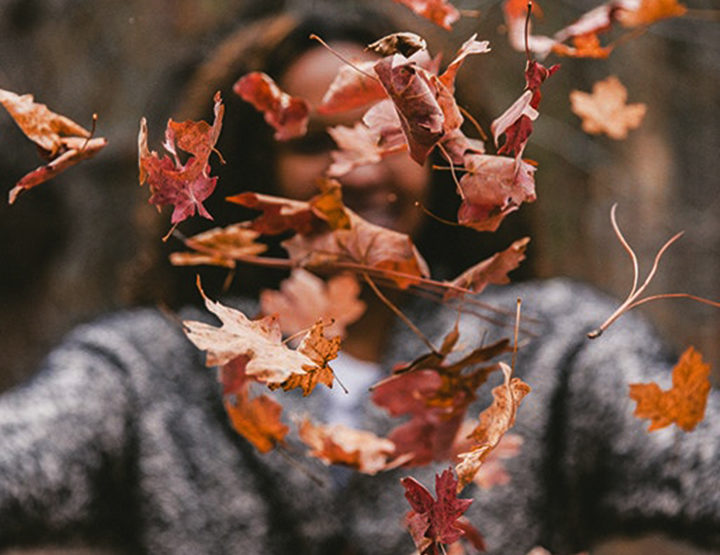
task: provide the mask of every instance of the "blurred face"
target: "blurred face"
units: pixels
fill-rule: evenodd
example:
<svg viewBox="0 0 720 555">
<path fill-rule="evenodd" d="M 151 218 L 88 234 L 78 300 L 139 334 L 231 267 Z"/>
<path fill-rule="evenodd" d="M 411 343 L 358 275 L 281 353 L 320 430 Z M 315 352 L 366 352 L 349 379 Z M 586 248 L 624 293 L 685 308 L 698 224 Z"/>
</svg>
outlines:
<svg viewBox="0 0 720 555">
<path fill-rule="evenodd" d="M 413 162 L 404 151 L 384 158 L 380 163 L 359 167 L 338 179 L 343 184 L 343 198 L 346 205 L 364 218 L 374 223 L 410 234 L 417 231 L 423 218 L 421 210 L 414 205 L 415 200 L 425 203 L 429 186 L 429 168 Z M 318 192 L 316 179 L 322 176 L 331 162 L 330 151 L 337 147 L 325 130 L 329 126 L 341 125 L 352 126 L 360 120 L 367 107 L 341 114 L 326 116 L 312 113 L 308 133 L 305 137 L 279 144 L 277 160 L 277 185 L 281 194 L 293 198 L 307 199 Z M 325 48 L 319 46 L 304 53 L 287 70 L 279 81 L 282 88 L 291 95 L 305 98 L 313 107 L 318 105 L 343 62 Z M 352 43 L 334 43 L 332 47 L 349 59 L 367 59 L 373 57 L 364 51 L 362 46 Z"/>
</svg>

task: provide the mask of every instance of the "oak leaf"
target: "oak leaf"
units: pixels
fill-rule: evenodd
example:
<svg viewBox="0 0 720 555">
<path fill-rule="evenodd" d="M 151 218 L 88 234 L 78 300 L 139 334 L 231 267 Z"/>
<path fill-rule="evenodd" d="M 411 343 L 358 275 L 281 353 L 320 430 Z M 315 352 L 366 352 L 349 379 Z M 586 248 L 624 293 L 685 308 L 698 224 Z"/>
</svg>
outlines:
<svg viewBox="0 0 720 555">
<path fill-rule="evenodd" d="M 358 299 L 360 287 L 356 278 L 350 274 L 340 274 L 330 278 L 326 281 L 303 269 L 294 269 L 289 278 L 281 282 L 279 291 L 265 290 L 260 293 L 260 304 L 264 314 L 277 314 L 282 331 L 288 335 L 293 335 L 313 325 L 319 318 L 326 322 L 332 322 L 327 328 L 327 333 L 344 337 L 346 332 L 346 326 L 358 320 L 365 311 L 366 304 Z"/>
<path fill-rule="evenodd" d="M 460 12 L 451 4 L 446 0 L 394 0 L 407 7 L 417 14 L 448 30 L 452 30 L 452 26 L 460 17 Z"/>
<path fill-rule="evenodd" d="M 576 90 L 571 91 L 570 98 L 572 111 L 582 119 L 582 128 L 586 133 L 597 134 L 604 133 L 614 139 L 623 139 L 627 137 L 628 130 L 636 128 L 640 125 L 646 112 L 646 105 L 641 103 L 627 104 L 627 91 L 617 77 L 611 76 L 606 79 L 595 83 L 591 94 Z"/>
<path fill-rule="evenodd" d="M 163 146 L 169 154 L 160 158 L 156 151 L 149 151 L 147 139 L 148 134 L 146 118 L 141 119 L 138 140 L 139 162 L 139 181 L 141 185 L 147 182 L 151 193 L 149 201 L 160 210 L 163 205 L 174 205 L 171 221 L 174 225 L 197 213 L 206 218 L 213 219 L 201 203 L 210 196 L 216 187 L 217 177 L 209 177 L 209 158 L 214 149 L 221 130 L 224 111 L 219 91 L 214 97 L 214 121 L 212 126 L 203 121 L 176 122 L 170 119 L 167 126 Z M 181 162 L 178 153 L 178 149 L 190 154 L 185 163 Z"/>
<path fill-rule="evenodd" d="M 263 113 L 265 121 L 275 129 L 275 140 L 284 141 L 304 135 L 307 131 L 310 110 L 308 104 L 304 99 L 292 97 L 280 89 L 271 77 L 261 72 L 252 72 L 241 77 L 233 86 L 233 91 L 244 100 L 252 104 L 255 108 Z"/>
<path fill-rule="evenodd" d="M 97 154 L 108 142 L 103 138 L 92 138 L 91 133 L 70 119 L 49 110 L 45 104 L 35 103 L 31 94 L 18 95 L 10 91 L 0 89 L 0 102 L 24 134 L 38 146 L 41 156 L 50 162 L 23 176 L 9 192 L 9 204 L 13 204 L 20 193 L 51 179 L 66 169 Z"/>
<path fill-rule="evenodd" d="M 630 398 L 637 402 L 635 414 L 639 418 L 647 418 L 651 420 L 648 431 L 660 429 L 674 423 L 685 431 L 692 431 L 704 417 L 707 399 L 711 386 L 709 379 L 710 371 L 710 366 L 704 362 L 700 353 L 690 346 L 682 355 L 673 369 L 672 376 L 672 389 L 663 392 L 656 383 L 630 385 Z"/>
<path fill-rule="evenodd" d="M 517 411 L 522 400 L 530 391 L 530 387 L 519 378 L 511 378 L 512 370 L 507 364 L 500 362 L 500 366 L 505 376 L 504 384 L 496 387 L 492 390 L 493 400 L 492 404 L 479 415 L 479 423 L 473 432 L 469 436 L 473 443 L 471 450 L 458 455 L 460 462 L 455 466 L 459 481 L 458 485 L 459 491 L 470 483 L 481 466 L 492 450 L 496 447 L 503 436 L 514 424 Z"/>
<path fill-rule="evenodd" d="M 401 482 L 405 490 L 405 496 L 412 509 L 406 517 L 406 522 L 420 555 L 438 554 L 437 543 L 450 544 L 460 539 L 465 533 L 462 527 L 458 525 L 458 520 L 472 503 L 473 499 L 463 499 L 457 498 L 457 482 L 450 467 L 440 474 L 436 474 L 435 489 L 437 499 L 433 498 L 432 494 L 419 482 L 411 477 L 402 478 Z"/>
<path fill-rule="evenodd" d="M 338 464 L 350 467 L 362 473 L 372 475 L 395 467 L 405 459 L 390 460 L 395 451 L 395 446 L 392 441 L 379 437 L 368 431 L 351 429 L 341 424 L 331 425 L 321 425 L 315 424 L 307 418 L 303 418 L 299 426 L 298 431 L 300 439 L 312 449 L 308 454 L 319 459 L 327 465 Z"/>
</svg>

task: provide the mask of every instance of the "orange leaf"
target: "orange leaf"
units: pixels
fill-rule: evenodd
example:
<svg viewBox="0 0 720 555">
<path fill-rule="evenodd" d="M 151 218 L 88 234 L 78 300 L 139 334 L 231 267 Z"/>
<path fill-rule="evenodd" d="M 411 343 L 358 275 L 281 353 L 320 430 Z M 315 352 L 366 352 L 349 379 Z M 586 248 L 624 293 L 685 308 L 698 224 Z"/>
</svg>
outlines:
<svg viewBox="0 0 720 555">
<path fill-rule="evenodd" d="M 497 446 L 503 436 L 514 424 L 517 411 L 522 400 L 530 391 L 530 387 L 519 378 L 510 378 L 512 369 L 501 361 L 500 365 L 505 375 L 505 383 L 494 388 L 492 392 L 494 400 L 492 404 L 480 414 L 478 425 L 469 437 L 474 443 L 472 450 L 458 455 L 461 460 L 456 466 L 456 470 L 459 480 L 458 491 L 470 483 L 491 451 Z"/>
<path fill-rule="evenodd" d="M 460 16 L 460 12 L 451 4 L 446 0 L 395 0 L 396 2 L 406 6 L 417 14 L 448 30 L 452 29 L 452 24 L 456 22 Z"/>
<path fill-rule="evenodd" d="M 181 266 L 188 265 L 213 265 L 231 268 L 235 268 L 236 264 L 235 259 L 240 257 L 260 254 L 268 249 L 266 245 L 254 241 L 261 234 L 254 230 L 249 229 L 241 224 L 234 224 L 223 228 L 214 228 L 196 235 L 186 240 L 186 246 L 197 249 L 198 252 L 175 252 L 170 255 L 170 260 L 173 265 Z"/>
<path fill-rule="evenodd" d="M 630 385 L 630 398 L 638 403 L 634 414 L 639 418 L 648 418 L 652 421 L 647 431 L 656 430 L 668 426 L 674 422 L 685 431 L 692 431 L 703 418 L 707 401 L 707 397 L 711 387 L 709 380 L 710 366 L 703 362 L 701 354 L 689 347 L 682 355 L 672 372 L 672 389 L 663 392 L 656 383 Z"/>
<path fill-rule="evenodd" d="M 552 51 L 561 56 L 581 58 L 587 58 L 604 59 L 609 57 L 613 49 L 611 45 L 605 47 L 601 46 L 597 33 L 593 32 L 572 37 L 573 47 L 560 43 L 553 46 Z"/>
<path fill-rule="evenodd" d="M 677 0 L 640 0 L 639 5 L 636 9 L 632 9 L 626 5 L 622 5 L 617 17 L 621 24 L 627 27 L 634 27 L 644 25 L 648 25 L 662 19 L 683 16 L 687 11 L 686 6 L 677 2 Z"/>
<path fill-rule="evenodd" d="M 249 441 L 262 453 L 266 453 L 272 450 L 278 443 L 282 443 L 289 430 L 280 420 L 280 415 L 282 411 L 282 406 L 264 394 L 249 401 L 247 393 L 236 396 L 236 405 L 227 400 L 225 402 L 225 408 L 229 416 L 234 429 Z"/>
<path fill-rule="evenodd" d="M 646 105 L 641 103 L 633 104 L 626 104 L 627 96 L 627 91 L 617 77 L 611 76 L 606 79 L 595 83 L 591 94 L 575 90 L 571 91 L 570 98 L 572 111 L 582 119 L 582 129 L 586 132 L 592 134 L 604 133 L 614 139 L 624 139 L 627 135 L 628 130 L 637 128 L 641 123 L 646 111 Z"/>
</svg>

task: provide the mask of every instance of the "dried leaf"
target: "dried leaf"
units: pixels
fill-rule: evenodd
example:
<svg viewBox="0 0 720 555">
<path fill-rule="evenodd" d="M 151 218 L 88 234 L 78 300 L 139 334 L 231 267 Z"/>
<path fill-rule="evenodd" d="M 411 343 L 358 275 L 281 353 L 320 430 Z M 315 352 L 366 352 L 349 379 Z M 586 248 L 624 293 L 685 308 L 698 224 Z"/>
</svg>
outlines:
<svg viewBox="0 0 720 555">
<path fill-rule="evenodd" d="M 710 366 L 703 361 L 700 353 L 689 347 L 683 354 L 673 369 L 672 376 L 672 389 L 663 392 L 656 383 L 630 385 L 630 398 L 638 403 L 634 414 L 639 418 L 647 418 L 652 420 L 648 431 L 660 429 L 674 423 L 685 431 L 692 431 L 704 417 L 707 399 L 711 386 L 709 379 L 710 371 Z"/>
<path fill-rule="evenodd" d="M 91 158 L 101 150 L 108 142 L 103 138 L 91 138 L 91 133 L 67 117 L 52 112 L 43 104 L 35 103 L 31 94 L 19 95 L 0 88 L 0 102 L 26 136 L 38 146 L 43 157 L 50 162 L 27 174 L 16 183 L 9 193 L 9 204 L 13 204 L 20 193 L 51 179 L 63 171 L 83 160 Z"/>
<path fill-rule="evenodd" d="M 458 519 L 469 507 L 473 503 L 472 499 L 457 499 L 457 482 L 450 467 L 437 476 L 435 486 L 437 499 L 420 483 L 412 477 L 406 477 L 400 480 L 405 490 L 405 496 L 412 509 L 405 519 L 414 541 L 421 555 L 432 554 L 437 554 L 437 543 L 451 544 L 463 537 L 464 531 L 457 523 Z"/>
<path fill-rule="evenodd" d="M 325 114 L 333 114 L 361 107 L 383 99 L 387 96 L 382 86 L 374 75 L 373 65 L 377 62 L 371 59 L 370 61 L 353 61 L 353 66 L 345 65 L 340 67 L 336 76 L 330 85 L 317 108 L 318 113 Z"/>
<path fill-rule="evenodd" d="M 171 264 L 178 266 L 197 265 L 214 265 L 232 269 L 236 267 L 236 258 L 261 254 L 267 250 L 267 245 L 255 242 L 260 233 L 241 224 L 234 224 L 223 228 L 214 228 L 189 238 L 185 242 L 188 247 L 196 249 L 197 252 L 175 252 L 170 255 Z"/>
<path fill-rule="evenodd" d="M 425 40 L 417 34 L 409 32 L 397 32 L 386 36 L 368 45 L 367 49 L 383 57 L 391 56 L 397 53 L 408 58 L 419 51 L 427 49 L 427 44 Z"/>
<path fill-rule="evenodd" d="M 602 47 L 598 35 L 594 32 L 584 34 L 572 37 L 573 46 L 571 47 L 561 43 L 556 44 L 553 48 L 553 52 L 561 56 L 580 58 L 586 58 L 603 59 L 608 58 L 612 52 L 614 47 L 610 45 Z"/>
<path fill-rule="evenodd" d="M 267 317 L 257 320 L 249 320 L 241 311 L 225 306 L 206 297 L 198 281 L 198 287 L 204 299 L 207 309 L 218 317 L 222 323 L 220 328 L 202 322 L 183 321 L 186 335 L 199 349 L 207 351 L 206 366 L 224 365 L 239 356 L 249 357 L 244 371 L 255 380 L 279 387 L 294 374 L 302 374 L 308 369 L 315 369 L 318 365 L 304 353 L 290 349 L 282 343 L 282 335 L 275 317 Z"/>
<path fill-rule="evenodd" d="M 449 283 L 451 286 L 471 290 L 479 294 L 488 284 L 504 285 L 510 282 L 507 274 L 518 267 L 521 261 L 525 259 L 525 251 L 530 238 L 526 237 L 515 242 L 505 250 L 497 253 L 489 258 L 474 265 Z M 452 289 L 448 289 L 444 296 L 445 300 L 459 296 L 458 292 Z"/>
<path fill-rule="evenodd" d="M 458 50 L 454 58 L 447 67 L 440 77 L 441 82 L 453 94 L 455 87 L 454 85 L 457 72 L 468 55 L 485 53 L 490 52 L 489 41 L 477 41 L 477 34 L 473 34 L 468 40 L 464 42 Z"/>
<path fill-rule="evenodd" d="M 306 133 L 309 119 L 309 106 L 304 99 L 293 97 L 282 91 L 270 77 L 264 73 L 258 72 L 252 72 L 241 77 L 233 86 L 233 91 L 264 114 L 265 121 L 276 130 L 275 140 L 283 141 L 302 136 Z"/>
<path fill-rule="evenodd" d="M 457 455 L 461 460 L 456 466 L 456 470 L 459 480 L 459 491 L 472 481 L 475 475 L 491 451 L 496 447 L 503 436 L 514 424 L 517 411 L 522 400 L 530 391 L 530 387 L 519 378 L 511 378 L 512 369 L 501 361 L 500 365 L 505 376 L 505 383 L 494 388 L 492 392 L 494 400 L 492 404 L 479 415 L 479 423 L 470 436 L 473 441 L 473 446 L 470 451 Z"/>
<path fill-rule="evenodd" d="M 415 13 L 431 21 L 441 27 L 447 30 L 452 30 L 452 25 L 460 18 L 460 12 L 451 4 L 446 0 L 394 0 L 397 2 L 409 8 Z"/>
<path fill-rule="evenodd" d="M 646 112 L 646 105 L 641 103 L 633 104 L 626 104 L 627 98 L 627 91 L 617 77 L 611 76 L 603 81 L 599 81 L 594 84 L 592 94 L 576 90 L 571 91 L 570 98 L 572 111 L 582 119 L 582 128 L 585 132 L 593 134 L 604 133 L 614 139 L 623 139 L 627 137 L 628 130 L 638 128 Z"/>
<path fill-rule="evenodd" d="M 398 460 L 389 461 L 395 451 L 395 446 L 392 441 L 379 437 L 368 431 L 352 429 L 340 424 L 325 426 L 312 423 L 308 418 L 304 418 L 300 423 L 298 432 L 301 440 L 312 449 L 308 454 L 319 459 L 327 465 L 338 464 L 350 467 L 362 473 L 373 475 L 381 471 L 397 467 Z"/>
<path fill-rule="evenodd" d="M 197 212 L 204 217 L 212 219 L 202 203 L 215 189 L 217 177 L 209 177 L 209 158 L 214 149 L 221 129 L 224 110 L 219 92 L 214 95 L 214 121 L 212 126 L 203 121 L 198 122 L 192 121 L 180 122 L 168 121 L 163 146 L 169 154 L 160 158 L 157 153 L 149 150 L 147 142 L 147 124 L 144 117 L 141 121 L 138 139 L 139 161 L 139 181 L 141 185 L 147 182 L 151 193 L 149 202 L 159 209 L 165 205 L 175 205 L 171 220 L 173 224 L 179 223 Z M 177 148 L 191 154 L 183 165 L 178 155 Z"/>
<path fill-rule="evenodd" d="M 533 175 L 536 169 L 526 162 L 502 156 L 475 154 L 467 154 L 465 158 L 465 169 L 469 172 L 461 177 L 459 191 L 463 201 L 458 211 L 458 222 L 462 225 L 481 231 L 495 231 L 506 215 L 518 209 L 523 202 L 532 202 L 536 199 Z"/>
<path fill-rule="evenodd" d="M 293 335 L 313 325 L 319 318 L 326 322 L 333 322 L 327 328 L 327 334 L 345 336 L 347 326 L 360 318 L 365 311 L 366 304 L 358 299 L 360 288 L 356 278 L 350 274 L 341 274 L 330 278 L 327 282 L 304 269 L 294 269 L 289 279 L 282 281 L 279 291 L 265 290 L 260 294 L 260 304 L 264 314 L 277 314 L 282 331 L 288 335 Z"/>
<path fill-rule="evenodd" d="M 621 3 L 621 8 L 618 13 L 617 18 L 621 24 L 627 27 L 634 27 L 651 24 L 662 19 L 683 16 L 687 11 L 687 7 L 676 0 L 626 0 Z"/>
</svg>

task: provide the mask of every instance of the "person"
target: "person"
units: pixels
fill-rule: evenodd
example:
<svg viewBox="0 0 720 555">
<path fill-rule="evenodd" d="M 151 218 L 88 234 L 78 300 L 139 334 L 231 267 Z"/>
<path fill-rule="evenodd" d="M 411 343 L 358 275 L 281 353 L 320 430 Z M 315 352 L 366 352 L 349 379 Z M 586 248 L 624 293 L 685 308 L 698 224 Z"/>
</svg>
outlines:
<svg viewBox="0 0 720 555">
<path fill-rule="evenodd" d="M 262 455 L 231 429 L 215 375 L 175 321 L 154 308 L 112 314 L 76 329 L 50 354 L 34 379 L 0 397 L 0 546 L 76 540 L 135 553 L 315 553 L 320 554 L 411 553 L 414 545 L 402 522 L 408 507 L 398 478 L 410 473 L 428 486 L 444 463 L 368 476 L 313 464 L 312 475 L 278 450 Z M 650 434 L 633 418 L 627 383 L 657 381 L 669 372 L 673 359 L 645 322 L 631 315 L 622 319 L 598 341 L 589 342 L 584 335 L 606 317 L 614 303 L 590 288 L 562 279 L 499 288 L 482 297 L 484 302 L 512 311 L 519 296 L 532 318 L 533 339 L 519 351 L 514 372 L 534 388 L 521 407 L 513 432 L 525 439 L 521 455 L 505 461 L 510 483 L 487 490 L 465 490 L 475 500 L 466 515 L 484 534 L 490 553 L 523 554 L 539 544 L 557 553 L 574 553 L 612 537 L 657 531 L 710 548 L 720 548 L 720 495 L 715 485 L 720 436 L 717 432 L 718 396 L 710 395 L 706 418 L 691 435 L 668 429 Z M 316 88 L 340 62 L 312 42 L 296 43 L 309 27 L 339 47 L 360 55 L 361 46 L 379 37 L 351 33 L 350 29 L 367 29 L 368 15 L 354 20 L 348 11 L 335 28 L 330 13 L 321 20 L 271 17 L 243 30 L 233 40 L 253 35 L 270 41 L 274 53 L 289 51 L 290 57 L 265 66 L 286 90 L 314 98 Z M 363 321 L 351 329 L 339 375 L 374 377 L 395 363 L 414 359 L 424 348 L 418 337 L 374 303 Z M 427 194 L 429 172 L 399 157 L 371 170 L 361 168 L 344 180 L 346 190 L 376 188 L 405 203 L 394 210 L 393 223 L 409 233 L 419 234 L 420 221 L 411 210 L 412 200 Z M 284 396 L 287 412 L 306 410 L 322 421 L 335 412 L 363 429 L 386 431 L 384 415 L 367 403 L 365 387 L 357 386 L 347 402 L 341 391 L 318 389 L 307 402 L 292 393 Z M 258 162 L 273 171 L 278 191 L 294 197 L 308 194 L 299 188 L 298 172 L 327 164 L 327 149 L 296 142 L 278 150 L 274 165 L 266 157 Z M 410 299 L 402 308 L 436 343 L 453 325 L 457 316 L 421 299 Z M 468 344 L 508 335 L 508 329 L 463 317 L 460 336 Z M 181 310 L 181 319 L 207 319 L 195 308 Z M 238 298 L 235 303 L 249 314 L 256 312 L 256 303 Z M 225 125 L 224 140 L 244 131 Z M 489 388 L 478 402 L 487 407 Z M 231 143 L 219 146 L 227 158 Z M 368 217 L 383 206 L 369 206 Z M 237 55 L 227 44 L 223 53 Z"/>
</svg>

